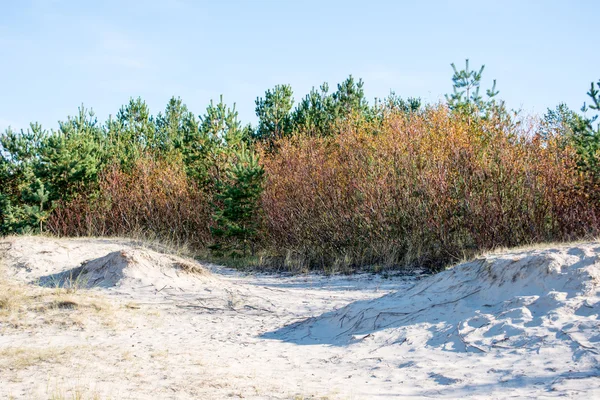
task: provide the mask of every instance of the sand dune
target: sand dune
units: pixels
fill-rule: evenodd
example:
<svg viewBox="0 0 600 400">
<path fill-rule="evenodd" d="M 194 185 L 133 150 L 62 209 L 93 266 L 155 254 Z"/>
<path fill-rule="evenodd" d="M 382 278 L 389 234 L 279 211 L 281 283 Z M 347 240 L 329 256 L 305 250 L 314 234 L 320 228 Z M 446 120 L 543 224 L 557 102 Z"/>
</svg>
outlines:
<svg viewBox="0 0 600 400">
<path fill-rule="evenodd" d="M 600 397 L 600 244 L 593 242 L 491 254 L 432 276 L 392 277 L 358 275 L 351 277 L 247 275 L 218 266 L 201 264 L 123 240 L 93 239 L 59 239 L 24 237 L 0 241 L 5 287 L 32 291 L 31 299 L 50 291 L 71 290 L 69 304 L 85 304 L 83 298 L 102 299 L 110 304 L 111 325 L 94 322 L 104 314 L 87 316 L 82 306 L 63 307 L 40 314 L 35 308 L 17 304 L 0 315 L 0 397 L 33 398 L 66 397 L 78 392 L 83 397 L 147 399 L 154 398 L 314 398 L 347 399 L 448 397 L 491 398 Z M 74 325 L 52 323 L 52 317 L 63 322 L 72 320 L 76 312 L 80 322 Z"/>
</svg>

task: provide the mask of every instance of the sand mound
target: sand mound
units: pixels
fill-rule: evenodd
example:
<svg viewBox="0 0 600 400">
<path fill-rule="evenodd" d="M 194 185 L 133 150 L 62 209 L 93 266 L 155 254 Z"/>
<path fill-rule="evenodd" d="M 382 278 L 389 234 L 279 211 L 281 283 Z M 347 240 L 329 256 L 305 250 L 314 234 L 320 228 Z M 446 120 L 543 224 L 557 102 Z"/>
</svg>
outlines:
<svg viewBox="0 0 600 400">
<path fill-rule="evenodd" d="M 105 256 L 84 263 L 79 267 L 59 273 L 46 276 L 40 279 L 40 284 L 44 286 L 66 286 L 75 285 L 88 288 L 97 287 L 160 285 L 172 286 L 178 279 L 193 279 L 207 274 L 206 270 L 197 264 L 174 256 L 162 254 L 146 249 L 127 249 L 109 253 Z"/>
<path fill-rule="evenodd" d="M 89 288 L 96 287 L 109 288 L 113 287 L 120 288 L 127 287 L 136 288 L 152 286 L 158 290 L 164 287 L 175 288 L 191 287 L 199 281 L 208 279 L 209 272 L 195 261 L 169 254 L 160 253 L 133 241 L 114 239 L 58 239 L 39 237 L 19 237 L 7 239 L 1 242 L 0 254 L 9 268 L 8 275 L 29 283 L 35 283 L 45 286 L 76 286 L 80 288 Z"/>
<path fill-rule="evenodd" d="M 600 246 L 596 243 L 567 248 L 542 250 L 490 256 L 460 265 L 431 277 L 425 278 L 408 291 L 396 292 L 374 300 L 359 301 L 337 310 L 290 325 L 265 336 L 299 344 L 324 343 L 338 345 L 367 341 L 379 342 L 381 346 L 408 344 L 414 346 L 424 346 L 462 352 L 466 351 L 487 352 L 495 349 L 536 348 L 546 345 L 567 345 L 572 347 L 575 358 L 583 354 L 599 354 L 600 350 Z"/>
</svg>

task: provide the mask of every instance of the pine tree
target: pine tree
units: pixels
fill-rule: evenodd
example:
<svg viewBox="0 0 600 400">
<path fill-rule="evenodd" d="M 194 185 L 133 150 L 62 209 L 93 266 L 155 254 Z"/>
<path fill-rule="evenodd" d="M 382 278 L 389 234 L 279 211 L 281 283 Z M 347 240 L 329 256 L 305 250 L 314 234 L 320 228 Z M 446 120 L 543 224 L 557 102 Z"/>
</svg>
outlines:
<svg viewBox="0 0 600 400">
<path fill-rule="evenodd" d="M 59 131 L 44 131 L 39 124 L 31 124 L 30 129 L 16 133 L 9 130 L 0 136 L 2 159 L 0 163 L 0 176 L 3 184 L 0 189 L 2 208 L 0 215 L 3 232 L 20 232 L 43 229 L 43 224 L 49 214 L 53 209 L 57 200 L 68 202 L 77 196 L 88 194 L 97 188 L 99 174 L 107 160 L 107 154 L 104 130 L 97 122 L 92 111 L 88 111 L 82 106 L 75 117 L 68 117 L 67 121 L 59 123 Z"/>
<path fill-rule="evenodd" d="M 156 130 L 155 122 L 146 103 L 139 97 L 136 99 L 131 98 L 128 103 L 119 110 L 115 119 L 111 115 L 106 123 L 106 134 L 110 148 L 109 153 L 112 155 L 113 161 L 117 162 L 126 170 L 132 167 L 145 150 L 153 148 L 157 145 Z"/>
<path fill-rule="evenodd" d="M 328 93 L 329 89 L 328 83 L 324 83 L 318 90 L 313 87 L 309 93 L 301 101 L 292 113 L 292 120 L 294 128 L 300 132 L 312 136 L 326 136 L 330 128 L 331 115 L 327 112 L 331 107 L 332 98 Z"/>
<path fill-rule="evenodd" d="M 189 175 L 203 186 L 211 186 L 221 179 L 221 171 L 231 160 L 234 154 L 249 139 L 244 136 L 248 131 L 242 128 L 238 118 L 238 114 L 234 106 L 230 109 L 224 102 L 221 94 L 219 103 L 215 104 L 212 100 L 208 106 L 204 115 L 200 117 L 200 123 L 197 131 L 186 131 L 182 151 Z"/>
<path fill-rule="evenodd" d="M 332 94 L 332 102 L 330 111 L 336 119 L 344 118 L 354 113 L 362 114 L 367 113 L 369 109 L 368 104 L 364 95 L 364 83 L 361 78 L 356 82 L 351 74 L 345 81 L 337 85 L 337 91 Z"/>
<path fill-rule="evenodd" d="M 572 110 L 565 103 L 561 103 L 553 109 L 548 109 L 542 119 L 539 132 L 544 139 L 548 138 L 552 132 L 560 134 L 565 141 L 572 141 L 574 137 L 584 132 L 587 128 L 587 123 L 583 117 Z"/>
<path fill-rule="evenodd" d="M 292 114 L 292 119 L 295 130 L 314 136 L 327 136 L 333 133 L 334 124 L 339 120 L 343 120 L 354 114 L 362 116 L 368 116 L 371 111 L 365 97 L 363 88 L 364 84 L 361 78 L 356 82 L 351 74 L 347 79 L 337 85 L 337 89 L 334 93 L 329 93 L 329 85 L 326 83 L 320 86 L 319 90 L 312 88 L 311 92 L 300 102 Z"/>
<path fill-rule="evenodd" d="M 580 167 L 591 174 L 595 183 L 600 185 L 600 122 L 594 128 L 594 124 L 598 118 L 598 114 L 591 117 L 583 116 L 582 121 L 583 126 L 574 136 L 574 140 L 576 148 L 580 157 Z M 581 111 L 586 114 L 589 110 L 600 111 L 600 81 L 597 82 L 598 88 L 592 81 L 590 89 L 587 93 L 591 100 L 591 105 L 584 104 Z"/>
<path fill-rule="evenodd" d="M 169 101 L 167 105 L 164 113 L 159 113 L 156 118 L 156 129 L 155 142 L 153 146 L 154 150 L 162 154 L 170 153 L 176 150 L 181 151 L 182 148 L 189 145 L 191 141 L 196 140 L 198 136 L 199 121 L 196 117 L 179 98 L 172 97 Z"/>
<path fill-rule="evenodd" d="M 92 110 L 88 110 L 81 106 L 78 113 L 75 117 L 68 117 L 66 122 L 59 122 L 59 131 L 50 131 L 43 140 L 39 150 L 39 162 L 35 166 L 35 176 L 41 179 L 45 184 L 51 201 L 60 199 L 68 201 L 79 195 L 88 194 L 96 189 L 100 173 L 109 160 L 109 155 L 103 128 L 98 122 Z"/>
<path fill-rule="evenodd" d="M 231 256 L 246 256 L 249 249 L 253 255 L 260 220 L 259 215 L 259 203 L 264 177 L 264 170 L 259 163 L 258 156 L 244 146 L 235 153 L 235 162 L 227 169 L 224 179 L 218 183 L 217 189 L 214 218 L 215 226 L 211 229 L 216 243 L 210 248 L 217 254 L 223 254 L 228 251 Z"/>
<path fill-rule="evenodd" d="M 383 100 L 375 99 L 374 109 L 383 109 L 391 111 L 399 111 L 403 113 L 407 114 L 419 111 L 423 105 L 421 99 L 419 98 L 408 97 L 406 100 L 404 99 L 393 91 L 390 91 L 390 94 L 385 98 Z M 378 114 L 382 111 L 376 111 Z"/>
<path fill-rule="evenodd" d="M 455 64 L 451 63 L 454 73 L 452 78 L 453 84 L 453 94 L 445 95 L 450 109 L 464 112 L 470 114 L 485 114 L 490 112 L 493 108 L 497 106 L 495 99 L 499 92 L 496 89 L 496 81 L 494 78 L 492 88 L 486 90 L 487 99 L 485 101 L 480 93 L 481 80 L 485 65 L 482 65 L 479 70 L 471 70 L 469 64 L 469 60 L 466 58 L 466 65 L 464 70 L 458 70 Z"/>
<path fill-rule="evenodd" d="M 35 171 L 40 162 L 40 150 L 47 134 L 40 124 L 32 123 L 27 131 L 14 132 L 10 128 L 0 135 L 0 156 L 2 160 L 0 164 L 0 172 L 2 181 L 0 187 L 0 219 L 0 234 L 17 233 L 35 230 L 39 225 L 39 219 L 34 218 L 36 214 L 42 219 L 44 214 L 37 214 L 34 208 L 40 198 L 35 198 L 35 189 L 36 180 Z M 47 200 L 45 190 L 42 190 L 42 207 Z"/>
<path fill-rule="evenodd" d="M 271 90 L 266 90 L 264 98 L 257 98 L 255 102 L 256 106 L 255 110 L 256 114 L 259 119 L 258 127 L 254 133 L 254 137 L 259 140 L 271 143 L 291 133 L 292 129 L 292 121 L 290 112 L 294 104 L 293 93 L 290 85 L 277 85 Z"/>
<path fill-rule="evenodd" d="M 49 199 L 49 195 L 43 183 L 40 179 L 36 178 L 35 180 L 23 194 L 23 198 L 25 202 L 24 211 L 28 223 L 24 224 L 24 227 L 34 227 L 39 228 L 39 232 L 43 232 L 43 224 L 48 216 L 50 211 L 45 208 Z M 26 203 L 34 203 L 31 205 Z"/>
<path fill-rule="evenodd" d="M 0 235 L 7 233 L 8 219 L 11 206 L 10 200 L 11 186 L 10 165 L 7 160 L 0 141 Z"/>
<path fill-rule="evenodd" d="M 217 142 L 226 147 L 234 147 L 243 141 L 243 130 L 238 119 L 238 113 L 235 108 L 235 103 L 231 109 L 223 102 L 223 97 L 221 94 L 219 103 L 215 104 L 212 100 L 207 108 L 205 113 L 200 119 L 200 125 L 199 129 L 201 134 L 205 137 Z"/>
</svg>

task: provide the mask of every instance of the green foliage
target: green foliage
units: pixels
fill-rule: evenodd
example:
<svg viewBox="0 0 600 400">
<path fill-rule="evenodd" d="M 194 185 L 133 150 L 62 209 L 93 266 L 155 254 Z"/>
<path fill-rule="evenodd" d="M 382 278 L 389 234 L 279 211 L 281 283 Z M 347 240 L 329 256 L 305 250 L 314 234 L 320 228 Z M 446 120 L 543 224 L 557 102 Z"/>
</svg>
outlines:
<svg viewBox="0 0 600 400">
<path fill-rule="evenodd" d="M 580 166 L 583 171 L 590 172 L 593 177 L 593 184 L 596 185 L 600 184 L 600 122 L 594 128 L 594 124 L 598 118 L 598 114 L 591 117 L 585 116 L 581 117 L 574 136 L 574 142 L 580 158 Z M 600 81 L 597 82 L 598 88 L 592 81 L 590 89 L 587 93 L 591 100 L 591 105 L 584 104 L 581 111 L 586 114 L 590 109 L 597 112 L 600 111 Z"/>
<path fill-rule="evenodd" d="M 19 232 L 43 229 L 43 223 L 54 207 L 54 201 L 61 200 L 69 201 L 77 196 L 93 191 L 97 184 L 100 172 L 107 161 L 107 150 L 103 131 L 94 116 L 93 112 L 81 107 L 77 116 L 73 118 L 69 117 L 66 122 L 59 122 L 59 131 L 44 131 L 39 124 L 31 124 L 30 129 L 18 133 L 8 130 L 0 136 L 0 144 L 2 148 L 1 175 L 3 183 L 2 196 L 3 210 L 0 214 L 3 232 Z"/>
<path fill-rule="evenodd" d="M 156 128 L 155 123 L 145 102 L 140 98 L 135 99 L 131 98 L 127 104 L 121 108 L 114 119 L 110 117 L 106 124 L 106 131 L 107 140 L 111 148 L 109 152 L 112 157 L 111 162 L 115 162 L 126 168 L 131 168 L 146 148 L 151 148 L 156 146 L 159 142 L 155 136 Z"/>
<path fill-rule="evenodd" d="M 69 117 L 66 122 L 59 122 L 59 128 L 57 132 L 52 131 L 46 137 L 40 150 L 40 161 L 35 168 L 35 175 L 47 183 L 51 201 L 61 199 L 69 201 L 78 195 L 85 194 L 96 189 L 100 172 L 109 161 L 109 155 L 107 145 L 104 139 L 104 131 L 98 123 L 92 110 L 86 110 L 82 105 L 77 116 L 73 118 Z"/>
<path fill-rule="evenodd" d="M 544 137 L 548 137 L 551 133 L 556 132 L 565 137 L 569 137 L 585 128 L 582 118 L 578 114 L 573 111 L 564 103 L 561 103 L 553 109 L 548 109 L 542 120 L 541 128 L 541 132 Z"/>
<path fill-rule="evenodd" d="M 25 203 L 23 210 L 23 215 L 19 222 L 21 225 L 19 231 L 25 231 L 26 227 L 39 226 L 39 231 L 43 232 L 43 225 L 50 212 L 43 207 L 47 204 L 49 198 L 49 194 L 45 188 L 44 184 L 40 179 L 36 178 L 32 184 L 23 191 L 23 199 Z"/>
<path fill-rule="evenodd" d="M 266 90 L 264 98 L 257 98 L 255 102 L 256 106 L 255 110 L 259 120 L 258 126 L 253 136 L 258 140 L 265 141 L 271 144 L 275 141 L 290 134 L 293 128 L 292 124 L 292 120 L 290 112 L 294 102 L 292 89 L 290 85 L 277 85 L 271 90 Z"/>
<path fill-rule="evenodd" d="M 591 86 L 590 89 L 587 94 L 591 99 L 593 103 L 589 105 L 589 109 L 595 110 L 596 112 L 600 111 L 600 79 L 597 84 L 598 85 L 597 89 L 594 82 L 591 82 Z M 584 109 L 587 107 L 585 103 L 584 104 Z M 598 116 L 594 117 L 594 122 L 597 117 Z"/>
<path fill-rule="evenodd" d="M 156 136 L 158 145 L 154 152 L 161 154 L 171 154 L 175 155 L 180 154 L 182 157 L 187 175 L 195 181 L 203 186 L 209 183 L 209 172 L 210 166 L 208 162 L 211 148 L 216 144 L 205 132 L 200 132 L 200 120 L 190 111 L 180 98 L 172 98 L 168 103 L 164 113 L 159 113 L 156 119 L 156 125 L 157 131 Z"/>
<path fill-rule="evenodd" d="M 367 101 L 364 95 L 364 83 L 361 78 L 356 82 L 351 74 L 345 81 L 337 85 L 337 91 L 332 94 L 332 99 L 330 112 L 334 118 L 346 118 L 350 116 L 354 113 L 367 113 L 369 109 Z"/>
<path fill-rule="evenodd" d="M 469 66 L 469 60 L 466 58 L 465 69 L 459 70 L 453 62 L 451 65 L 454 72 L 452 79 L 453 83 L 453 93 L 445 95 L 450 109 L 460 111 L 469 114 L 477 114 L 481 113 L 485 115 L 498 106 L 495 100 L 495 96 L 500 92 L 496 90 L 496 80 L 494 80 L 491 88 L 486 90 L 486 100 L 480 93 L 481 80 L 485 65 L 482 65 L 479 70 L 471 70 Z"/>
<path fill-rule="evenodd" d="M 355 81 L 351 74 L 345 81 L 337 85 L 337 89 L 334 93 L 329 93 L 329 86 L 325 82 L 318 90 L 313 87 L 311 91 L 298 105 L 292 113 L 292 119 L 294 128 L 298 131 L 311 136 L 331 136 L 333 133 L 334 123 L 348 119 L 355 114 L 367 116 L 371 111 L 364 95 L 363 83 L 362 79 Z"/>
<path fill-rule="evenodd" d="M 156 130 L 154 144 L 154 148 L 158 153 L 167 154 L 176 151 L 180 151 L 188 149 L 194 141 L 199 140 L 199 120 L 187 107 L 180 98 L 171 97 L 167 105 L 164 114 L 160 112 L 156 118 Z"/>
<path fill-rule="evenodd" d="M 139 96 L 137 99 L 130 99 L 128 104 L 120 109 L 116 117 L 120 127 L 119 138 L 125 140 L 144 146 L 152 147 L 156 143 L 155 136 L 156 127 L 147 105 Z"/>
<path fill-rule="evenodd" d="M 234 147 L 240 144 L 243 139 L 243 130 L 238 119 L 238 114 L 234 106 L 230 109 L 223 101 L 223 97 L 221 94 L 219 103 L 215 105 L 212 99 L 205 113 L 200 119 L 200 125 L 199 129 L 201 136 L 205 137 L 226 147 Z"/>
<path fill-rule="evenodd" d="M 389 111 L 399 111 L 403 113 L 408 114 L 416 112 L 420 110 L 422 106 L 422 102 L 420 98 L 416 98 L 410 97 L 406 99 L 406 100 L 399 96 L 392 90 L 389 95 L 381 102 L 381 106 L 385 109 Z"/>
<path fill-rule="evenodd" d="M 304 134 L 311 136 L 326 136 L 330 128 L 331 118 L 328 111 L 331 107 L 332 97 L 328 94 L 329 88 L 328 83 L 324 83 L 318 90 L 313 87 L 309 93 L 300 102 L 292 114 L 292 118 L 293 124 L 296 129 Z"/>
<path fill-rule="evenodd" d="M 224 103 L 221 95 L 220 100 L 216 105 L 212 99 L 204 115 L 200 117 L 200 123 L 197 135 L 185 139 L 186 147 L 183 152 L 185 163 L 193 178 L 202 185 L 209 186 L 220 180 L 223 168 L 230 161 L 232 153 L 241 147 L 247 139 L 245 136 L 246 132 L 242 127 L 238 119 L 238 114 L 234 105 L 231 109 Z"/>
<path fill-rule="evenodd" d="M 579 157 L 578 162 L 579 169 L 588 175 L 592 186 L 600 184 L 600 124 L 593 126 L 599 115 L 588 116 L 586 112 L 593 111 L 598 111 L 600 107 L 600 95 L 597 86 L 592 82 L 590 89 L 587 93 L 591 100 L 591 105 L 584 104 L 581 110 L 584 114 L 579 114 L 571 110 L 564 104 L 560 104 L 553 110 L 549 109 L 543 118 L 541 126 L 541 133 L 544 137 L 554 132 L 558 132 L 564 140 L 565 144 L 571 144 L 575 149 Z M 600 88 L 600 81 L 598 85 Z"/>
<path fill-rule="evenodd" d="M 239 255 L 246 256 L 249 248 L 254 255 L 254 247 L 259 227 L 259 200 L 263 189 L 264 169 L 259 163 L 258 156 L 243 146 L 239 151 L 235 152 L 235 160 L 227 169 L 222 181 L 218 182 L 216 198 L 216 210 L 214 215 L 215 225 L 212 229 L 216 242 L 211 248 L 217 254 L 228 251 L 232 256 Z"/>
<path fill-rule="evenodd" d="M 22 232 L 38 228 L 40 220 L 44 216 L 40 213 L 36 213 L 35 207 L 39 206 L 38 199 L 42 205 L 47 201 L 45 188 L 40 192 L 41 198 L 34 197 L 40 185 L 35 173 L 40 164 L 41 156 L 41 150 L 47 134 L 39 124 L 31 124 L 29 130 L 18 133 L 9 129 L 0 136 L 1 177 L 2 179 L 0 205 L 2 205 L 0 226 L 3 233 Z M 36 220 L 35 215 L 41 217 Z"/>
</svg>

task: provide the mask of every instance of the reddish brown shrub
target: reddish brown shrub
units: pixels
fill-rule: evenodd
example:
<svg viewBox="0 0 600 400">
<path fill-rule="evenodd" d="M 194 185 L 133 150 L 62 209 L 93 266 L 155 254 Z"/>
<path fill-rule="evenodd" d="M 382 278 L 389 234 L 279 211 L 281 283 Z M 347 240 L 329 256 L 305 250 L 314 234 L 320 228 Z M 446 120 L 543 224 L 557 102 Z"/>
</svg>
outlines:
<svg viewBox="0 0 600 400">
<path fill-rule="evenodd" d="M 259 235 L 264 252 L 279 265 L 285 264 L 289 267 L 334 268 L 346 269 L 375 264 L 398 267 L 419 264 L 437 268 L 487 249 L 549 241 L 563 241 L 598 233 L 600 229 L 600 207 L 589 176 L 577 171 L 575 151 L 559 136 L 535 134 L 535 126 L 499 121 L 474 121 L 451 112 L 441 105 L 416 114 L 390 112 L 379 122 L 352 119 L 337 125 L 338 134 L 327 138 L 299 136 L 279 140 L 274 150 L 261 155 L 267 177 L 261 202 L 263 219 Z M 214 193 L 202 190 L 187 177 L 181 162 L 160 160 L 145 155 L 127 172 L 115 166 L 103 172 L 97 197 L 80 198 L 57 208 L 47 222 L 48 229 L 59 235 L 129 236 L 134 233 L 162 238 L 204 249 L 210 242 L 211 203 Z"/>
<path fill-rule="evenodd" d="M 109 167 L 101 178 L 99 192 L 94 198 L 80 198 L 73 202 L 59 206 L 49 218 L 47 226 L 50 231 L 61 236 L 129 236 L 133 234 L 146 235 L 202 248 L 208 244 L 210 239 L 210 203 L 207 195 L 187 178 L 182 163 L 175 161 L 156 160 L 148 156 L 139 159 L 130 171 L 125 172 L 117 166 Z"/>
<path fill-rule="evenodd" d="M 419 262 L 436 268 L 484 249 L 553 240 L 566 240 L 598 231 L 598 208 L 591 206 L 581 185 L 583 177 L 576 171 L 573 150 L 554 137 L 543 139 L 523 127 L 515 127 L 494 121 L 473 123 L 440 106 L 429 109 L 420 115 L 389 114 L 379 126 L 353 121 L 340 127 L 340 134 L 329 138 L 297 137 L 280 141 L 278 152 L 263 157 L 267 179 L 262 201 L 264 211 L 268 246 L 273 251 L 300 259 L 308 266 L 325 266 L 337 263 L 347 267 L 378 263 L 389 265 L 409 265 Z"/>
</svg>

